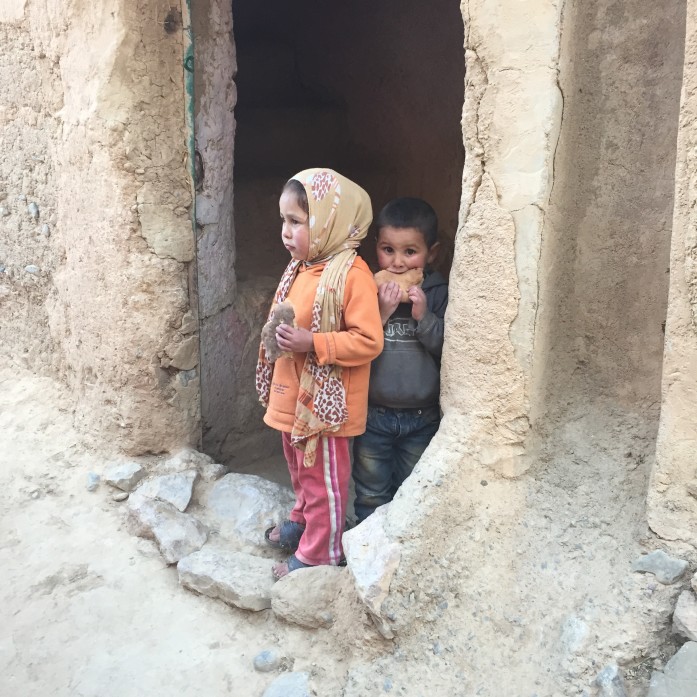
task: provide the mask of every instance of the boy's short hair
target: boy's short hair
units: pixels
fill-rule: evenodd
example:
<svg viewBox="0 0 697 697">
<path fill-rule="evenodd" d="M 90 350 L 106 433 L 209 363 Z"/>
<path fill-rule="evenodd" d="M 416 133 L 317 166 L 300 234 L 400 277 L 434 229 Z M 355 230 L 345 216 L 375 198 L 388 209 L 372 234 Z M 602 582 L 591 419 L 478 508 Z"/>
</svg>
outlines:
<svg viewBox="0 0 697 697">
<path fill-rule="evenodd" d="M 400 197 L 388 202 L 379 213 L 376 222 L 378 235 L 381 228 L 388 226 L 398 228 L 416 228 L 421 232 L 428 247 L 431 248 L 438 240 L 438 225 L 437 216 L 433 208 L 424 200 L 412 197 Z"/>
</svg>

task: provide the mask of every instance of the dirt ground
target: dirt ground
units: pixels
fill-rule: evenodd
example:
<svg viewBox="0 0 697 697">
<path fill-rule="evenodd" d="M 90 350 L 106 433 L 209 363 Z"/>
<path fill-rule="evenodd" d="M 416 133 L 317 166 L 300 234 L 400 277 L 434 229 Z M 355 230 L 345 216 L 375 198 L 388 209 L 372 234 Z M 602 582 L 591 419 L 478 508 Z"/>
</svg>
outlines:
<svg viewBox="0 0 697 697">
<path fill-rule="evenodd" d="M 513 484 L 477 473 L 463 479 L 463 501 L 475 490 L 480 506 L 477 515 L 463 515 L 448 533 L 459 540 L 443 567 L 457 590 L 431 615 L 393 642 L 347 641 L 333 632 L 304 630 L 279 622 L 270 611 L 249 614 L 181 589 L 174 568 L 167 568 L 151 542 L 131 537 L 124 528 L 120 507 L 103 484 L 92 494 L 86 487 L 88 472 L 99 472 L 115 453 L 82 451 L 72 427 L 71 406 L 56 382 L 6 368 L 0 374 L 0 436 L 5 463 L 0 474 L 1 525 L 0 559 L 4 581 L 0 595 L 0 695 L 88 697 L 201 694 L 259 697 L 276 675 L 255 673 L 251 659 L 263 649 L 276 649 L 295 670 L 307 670 L 316 695 L 358 697 L 381 694 L 548 697 L 595 694 L 591 679 L 608 661 L 619 660 L 628 677 L 631 697 L 643 695 L 650 674 L 672 651 L 667 642 L 670 613 L 680 585 L 666 587 L 630 570 L 631 561 L 654 545 L 643 520 L 646 484 L 651 464 L 654 432 L 641 417 L 620 413 L 602 404 L 561 414 L 535 473 Z"/>
<path fill-rule="evenodd" d="M 167 569 L 153 543 L 130 536 L 124 528 L 119 504 L 111 500 L 104 484 L 92 494 L 85 488 L 89 471 L 99 472 L 112 453 L 81 452 L 71 425 L 71 409 L 58 385 L 47 379 L 4 369 L 0 374 L 0 440 L 4 463 L 0 472 L 0 564 L 3 570 L 0 609 L 0 695 L 87 697 L 178 695 L 260 695 L 276 675 L 255 673 L 251 660 L 262 650 L 273 649 L 293 660 L 293 670 L 308 670 L 322 686 L 321 694 L 338 694 L 346 671 L 343 652 L 328 646 L 321 635 L 278 622 L 269 611 L 250 614 L 186 591 L 179 586 L 175 568 Z"/>
</svg>

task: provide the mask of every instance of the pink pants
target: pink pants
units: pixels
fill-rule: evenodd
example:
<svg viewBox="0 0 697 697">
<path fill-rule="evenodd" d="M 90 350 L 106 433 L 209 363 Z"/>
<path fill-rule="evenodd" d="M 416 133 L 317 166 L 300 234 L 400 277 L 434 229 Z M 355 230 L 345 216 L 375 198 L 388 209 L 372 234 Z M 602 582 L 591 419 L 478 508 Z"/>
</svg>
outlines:
<svg viewBox="0 0 697 697">
<path fill-rule="evenodd" d="M 296 497 L 296 503 L 289 517 L 292 521 L 307 525 L 295 555 L 302 563 L 313 565 L 337 565 L 343 557 L 341 538 L 344 530 L 350 473 L 349 439 L 345 437 L 320 437 L 314 467 L 303 466 L 304 453 L 290 445 L 290 434 L 282 433 L 283 449 L 288 465 L 292 484 Z"/>
</svg>

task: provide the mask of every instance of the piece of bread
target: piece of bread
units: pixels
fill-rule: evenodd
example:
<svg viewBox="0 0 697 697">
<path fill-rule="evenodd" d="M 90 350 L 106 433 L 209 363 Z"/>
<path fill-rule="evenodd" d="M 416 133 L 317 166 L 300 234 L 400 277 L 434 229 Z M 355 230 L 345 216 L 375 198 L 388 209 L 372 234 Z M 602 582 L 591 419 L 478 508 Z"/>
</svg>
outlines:
<svg viewBox="0 0 697 697">
<path fill-rule="evenodd" d="M 420 286 L 423 281 L 423 269 L 418 269 L 412 269 L 400 274 L 394 273 L 387 270 L 383 270 L 375 274 L 374 278 L 378 286 L 391 282 L 396 282 L 401 289 L 402 293 L 400 302 L 409 302 L 407 291 L 413 286 Z"/>
<path fill-rule="evenodd" d="M 263 327 L 261 333 L 261 340 L 264 346 L 267 359 L 273 364 L 280 356 L 285 355 L 291 356 L 290 352 L 285 352 L 281 350 L 277 343 L 276 330 L 279 325 L 285 324 L 296 327 L 294 307 L 290 301 L 285 301 L 274 306 L 271 318 Z"/>
</svg>

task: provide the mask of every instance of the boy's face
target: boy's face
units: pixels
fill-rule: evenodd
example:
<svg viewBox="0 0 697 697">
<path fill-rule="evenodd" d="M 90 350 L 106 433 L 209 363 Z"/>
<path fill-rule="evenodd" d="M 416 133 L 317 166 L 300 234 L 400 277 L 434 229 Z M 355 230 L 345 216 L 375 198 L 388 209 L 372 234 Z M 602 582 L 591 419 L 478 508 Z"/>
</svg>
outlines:
<svg viewBox="0 0 697 697">
<path fill-rule="evenodd" d="M 298 260 L 307 260 L 309 249 L 310 234 L 309 227 L 309 217 L 298 203 L 297 196 L 291 191 L 284 191 L 280 198 L 279 205 L 282 222 L 282 241 L 292 258 Z"/>
<path fill-rule="evenodd" d="M 381 270 L 387 270 L 394 273 L 400 274 L 414 268 L 423 268 L 434 260 L 438 246 L 438 242 L 429 249 L 422 233 L 416 228 L 397 228 L 389 226 L 381 227 L 378 233 L 377 248 L 378 265 Z"/>
</svg>

